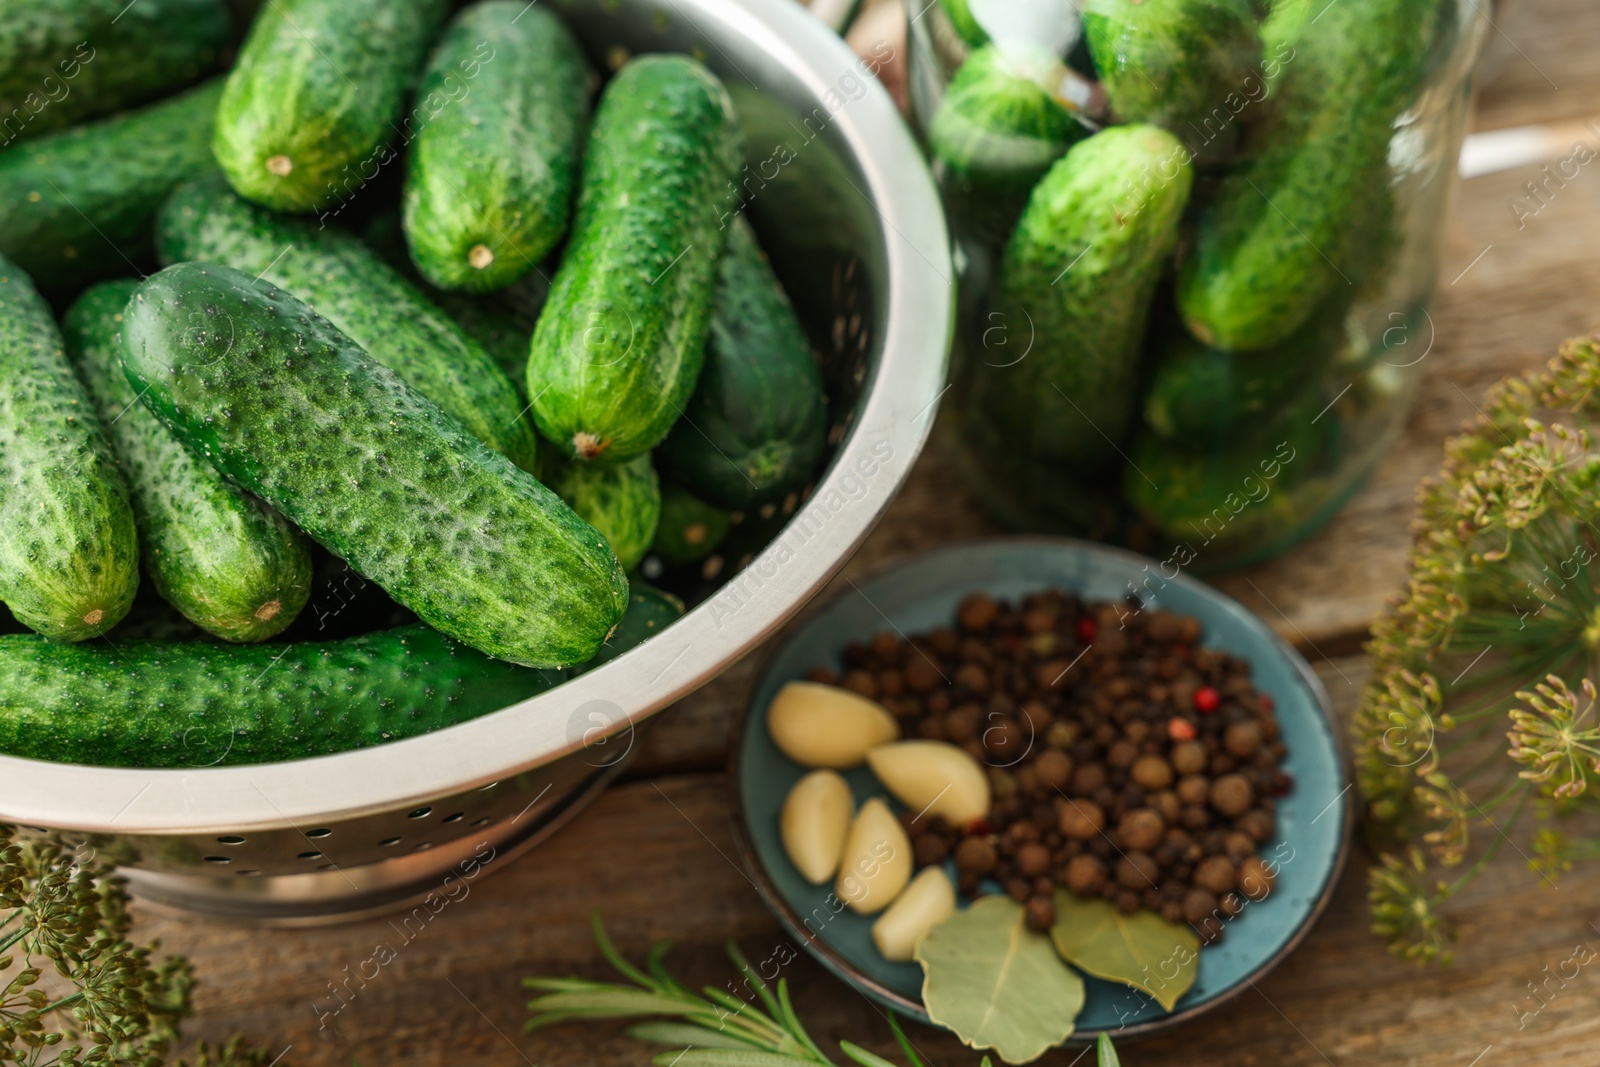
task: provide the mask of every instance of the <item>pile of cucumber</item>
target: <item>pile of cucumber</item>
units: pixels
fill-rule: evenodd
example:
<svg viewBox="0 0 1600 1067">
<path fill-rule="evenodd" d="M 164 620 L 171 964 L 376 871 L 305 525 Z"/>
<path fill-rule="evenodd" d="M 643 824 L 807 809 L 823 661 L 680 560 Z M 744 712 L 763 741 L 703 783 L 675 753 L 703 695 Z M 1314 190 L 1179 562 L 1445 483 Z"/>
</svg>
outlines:
<svg viewBox="0 0 1600 1067">
<path fill-rule="evenodd" d="M 972 325 L 959 393 L 974 451 L 991 479 L 1009 471 L 1066 471 L 1087 494 L 1120 495 L 1149 526 L 1187 539 L 1281 448 L 1298 459 L 1280 487 L 1311 472 L 1341 418 L 1317 419 L 1331 404 L 1325 371 L 1348 344 L 1344 323 L 1353 305 L 1386 292 L 1403 240 L 1393 187 L 1409 166 L 1400 129 L 1456 39 L 1464 7 L 1458 0 L 1057 0 L 1011 5 L 985 0 L 940 0 L 933 37 L 939 59 L 953 69 L 945 93 L 925 108 L 928 143 L 956 228 L 970 244 L 966 318 Z"/>
<path fill-rule="evenodd" d="M 827 399 L 806 333 L 732 192 L 745 156 L 738 117 L 720 80 L 687 55 L 646 55 L 624 61 L 604 83 L 576 38 L 546 6 L 494 0 L 271 0 L 242 27 L 229 0 L 65 0 L 47 5 L 0 3 L 0 187 L 0 630 L 0 659 L 0 754 L 105 766 L 190 767 L 300 759 L 417 735 L 500 709 L 619 655 L 677 619 L 684 603 L 638 574 L 710 576 L 712 552 L 740 526 L 768 532 L 806 491 L 827 446 Z"/>
</svg>

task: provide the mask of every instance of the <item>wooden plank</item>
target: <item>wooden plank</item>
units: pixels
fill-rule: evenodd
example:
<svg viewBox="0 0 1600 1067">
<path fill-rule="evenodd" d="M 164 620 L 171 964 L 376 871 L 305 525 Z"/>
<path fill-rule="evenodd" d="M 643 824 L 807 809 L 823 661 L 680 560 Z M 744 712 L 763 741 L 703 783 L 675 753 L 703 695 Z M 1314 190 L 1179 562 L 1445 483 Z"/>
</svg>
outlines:
<svg viewBox="0 0 1600 1067">
<path fill-rule="evenodd" d="M 402 1067 L 458 1063 L 587 1067 L 595 1063 L 646 1064 L 648 1054 L 609 1025 L 566 1026 L 524 1038 L 521 977 L 533 973 L 606 977 L 587 936 L 590 910 L 600 908 L 617 943 L 635 958 L 655 939 L 672 938 L 683 977 L 722 987 L 735 977 L 719 946 L 731 935 L 757 960 L 788 943 L 740 868 L 729 829 L 725 778 L 703 774 L 629 783 L 612 790 L 545 846 L 500 873 L 469 883 L 466 893 L 427 920 L 383 919 L 312 931 L 258 931 L 140 914 L 139 935 L 159 937 L 166 950 L 189 954 L 203 980 L 190 1036 L 217 1040 L 242 1030 L 279 1051 L 292 1044 L 285 1067 L 347 1067 L 352 1062 Z M 1554 980 L 1538 1014 L 1527 983 L 1545 981 L 1579 945 L 1600 946 L 1600 932 L 1590 926 L 1600 900 L 1600 871 L 1567 875 L 1555 891 L 1541 887 L 1509 849 L 1455 909 L 1464 931 L 1454 968 L 1425 971 L 1393 959 L 1366 929 L 1363 859 L 1358 852 L 1330 911 L 1302 948 L 1278 970 L 1203 1022 L 1126 1049 L 1127 1061 L 1148 1067 L 1269 1064 L 1286 1067 L 1367 1062 L 1466 1067 L 1488 1046 L 1494 1062 L 1566 1067 L 1591 1053 L 1600 1031 L 1592 1006 L 1600 990 L 1600 966 L 1583 968 L 1563 986 Z M 826 1049 L 842 1037 L 895 1056 L 877 1009 L 803 957 L 785 967 L 802 1012 Z M 1346 658 L 1320 665 L 1341 716 L 1352 707 L 1364 666 Z M 975 1064 L 976 1058 L 946 1035 L 915 1028 L 912 1039 L 937 1065 Z M 1039 1062 L 1068 1067 L 1074 1054 L 1061 1051 Z M 395 953 L 387 964 L 368 963 L 382 944 Z"/>
<path fill-rule="evenodd" d="M 1480 80 L 1479 129 L 1492 129 L 1593 118 L 1600 113 L 1600 69 L 1593 61 L 1594 42 L 1600 38 L 1600 7 L 1571 0 L 1501 0 L 1493 5 L 1494 28 L 1489 31 Z"/>
</svg>

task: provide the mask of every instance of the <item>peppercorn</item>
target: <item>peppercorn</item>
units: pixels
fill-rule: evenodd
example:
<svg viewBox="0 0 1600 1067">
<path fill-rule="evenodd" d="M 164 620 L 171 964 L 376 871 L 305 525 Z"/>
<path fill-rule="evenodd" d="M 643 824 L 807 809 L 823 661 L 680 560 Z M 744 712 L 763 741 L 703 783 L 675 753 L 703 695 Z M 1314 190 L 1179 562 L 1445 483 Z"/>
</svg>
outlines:
<svg viewBox="0 0 1600 1067">
<path fill-rule="evenodd" d="M 1090 796 L 1106 785 L 1106 772 L 1104 767 L 1097 763 L 1080 763 L 1073 771 L 1067 792 L 1074 796 L 1083 797 Z"/>
<path fill-rule="evenodd" d="M 1026 879 L 1012 878 L 1005 882 L 1006 894 L 1019 903 L 1026 901 L 1031 895 L 1031 887 Z"/>
<path fill-rule="evenodd" d="M 1168 735 L 1172 740 L 1181 742 L 1193 740 L 1196 736 L 1195 726 L 1183 717 L 1174 716 L 1168 720 Z"/>
<path fill-rule="evenodd" d="M 968 662 L 959 667 L 954 678 L 955 685 L 963 686 L 974 693 L 983 694 L 988 692 L 990 684 L 990 678 L 988 673 L 983 667 L 976 663 Z"/>
<path fill-rule="evenodd" d="M 1123 889 L 1115 894 L 1113 901 L 1119 912 L 1126 915 L 1130 915 L 1139 910 L 1140 903 L 1138 895 L 1131 890 Z"/>
<path fill-rule="evenodd" d="M 939 687 L 945 680 L 938 666 L 925 655 L 913 655 L 908 658 L 904 671 L 906 684 L 915 692 L 929 692 Z"/>
<path fill-rule="evenodd" d="M 913 839 L 913 855 L 916 866 L 923 867 L 942 863 L 949 854 L 949 845 L 939 834 L 931 832 L 922 832 Z"/>
<path fill-rule="evenodd" d="M 1076 894 L 1087 896 L 1096 893 L 1106 881 L 1107 871 L 1104 861 L 1091 854 L 1079 854 L 1071 859 L 1067 865 L 1064 874 L 1064 879 L 1068 888 Z"/>
<path fill-rule="evenodd" d="M 982 720 L 982 711 L 977 705 L 970 703 L 963 703 L 942 716 L 943 731 L 945 739 L 958 744 L 977 738 Z"/>
<path fill-rule="evenodd" d="M 1183 898 L 1182 906 L 1184 920 L 1192 924 L 1198 924 L 1215 912 L 1218 906 L 1218 897 L 1206 889 L 1196 887 L 1188 891 Z"/>
<path fill-rule="evenodd" d="M 1193 698 L 1193 708 L 1203 715 L 1214 714 L 1221 705 L 1221 696 L 1216 688 L 1209 686 L 1205 686 L 1195 691 Z"/>
<path fill-rule="evenodd" d="M 1236 826 L 1259 844 L 1271 840 L 1275 832 L 1275 823 L 1272 815 L 1262 809 L 1258 808 L 1247 812 L 1238 818 Z"/>
<path fill-rule="evenodd" d="M 1191 775 L 1179 780 L 1175 790 L 1178 799 L 1185 805 L 1197 805 L 1204 804 L 1210 796 L 1211 786 L 1209 780 L 1199 775 Z"/>
</svg>

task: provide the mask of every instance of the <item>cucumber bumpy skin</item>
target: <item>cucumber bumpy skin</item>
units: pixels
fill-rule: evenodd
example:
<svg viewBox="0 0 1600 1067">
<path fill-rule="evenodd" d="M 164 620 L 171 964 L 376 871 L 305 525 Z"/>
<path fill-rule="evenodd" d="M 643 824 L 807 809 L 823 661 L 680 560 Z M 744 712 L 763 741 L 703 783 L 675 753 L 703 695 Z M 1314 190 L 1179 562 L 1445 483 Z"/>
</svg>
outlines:
<svg viewBox="0 0 1600 1067">
<path fill-rule="evenodd" d="M 393 157 L 386 145 L 397 134 L 412 136 L 412 120 L 427 121 L 434 104 L 425 100 L 414 115 L 401 120 L 402 104 L 448 11 L 450 0 L 273 0 L 260 9 L 229 78 L 218 110 L 214 154 L 233 187 L 246 197 L 279 211 L 309 212 L 348 198 L 380 167 Z"/>
<path fill-rule="evenodd" d="M 442 288 L 484 292 L 501 288 L 532 270 L 566 232 L 590 104 L 589 69 L 579 44 L 556 15 L 520 0 L 483 0 L 466 8 L 451 23 L 430 59 L 417 96 L 452 93 L 455 85 L 465 84 L 467 92 L 420 130 L 410 148 L 404 191 L 405 232 L 416 267 L 429 282 Z"/>
<path fill-rule="evenodd" d="M 543 479 L 576 513 L 604 536 L 624 568 L 631 571 L 642 560 L 654 540 L 661 510 L 660 483 L 650 453 L 624 463 L 602 465 L 570 462 L 555 456 L 546 456 L 547 470 Z"/>
<path fill-rule="evenodd" d="M 143 261 L 153 254 L 152 232 L 156 212 L 177 182 L 215 167 L 211 152 L 212 121 L 223 84 L 219 79 L 143 109 L 18 145 L 0 153 L 0 252 L 28 272 L 42 292 L 68 293 L 96 280 L 132 272 L 129 260 Z"/>
<path fill-rule="evenodd" d="M 416 625 L 332 642 L 252 645 L 142 641 L 67 647 L 29 635 L 0 636 L 0 750 L 12 756 L 96 766 L 180 768 L 268 763 L 343 752 L 427 733 L 491 713 L 559 684 L 560 673 L 511 668 L 426 627 Z"/>
<path fill-rule="evenodd" d="M 700 379 L 681 419 L 656 454 L 668 476 L 721 507 L 744 508 L 772 500 L 805 483 L 825 449 L 827 408 L 822 378 L 799 318 L 758 244 L 753 230 L 740 215 L 733 223 L 720 270 L 711 334 Z"/>
<path fill-rule="evenodd" d="M 158 251 L 163 264 L 191 261 L 215 262 L 263 279 L 308 304 L 372 356 L 457 419 L 473 434 L 526 470 L 534 470 L 538 439 L 523 414 L 524 404 L 515 387 L 482 346 L 356 237 L 334 228 L 320 229 L 306 221 L 278 216 L 235 195 L 217 174 L 179 185 L 160 212 L 157 229 Z"/>
<path fill-rule="evenodd" d="M 658 634 L 684 614 L 686 606 L 678 597 L 636 580 L 631 586 L 629 606 L 622 620 L 594 658 L 571 672 L 574 676 L 594 669 L 614 659 Z"/>
<path fill-rule="evenodd" d="M 139 400 L 122 369 L 120 331 L 125 308 L 138 282 L 123 280 L 102 283 L 86 291 L 69 310 L 62 324 L 68 353 L 94 401 L 129 488 L 147 571 L 160 594 L 187 618 L 215 636 L 238 642 L 258 641 L 277 634 L 295 618 L 309 598 L 312 574 L 310 551 L 304 539 L 282 516 L 225 480 L 214 468 L 188 450 Z"/>
<path fill-rule="evenodd" d="M 1114 450 L 1136 408 L 1140 352 L 1154 291 L 1173 247 L 1193 180 L 1186 148 L 1169 133 L 1152 125 L 1111 127 L 1076 145 L 1036 186 L 1004 254 L 986 325 L 1002 325 L 1008 336 L 1007 352 L 1024 350 L 1025 356 L 995 364 L 974 359 L 966 369 L 972 407 L 988 425 L 997 463 L 1013 452 L 1069 464 L 1087 474 L 1118 459 Z"/>
<path fill-rule="evenodd" d="M 1265 143 L 1253 146 L 1253 159 L 1226 179 L 1197 221 L 1192 248 L 1178 280 L 1178 304 L 1191 333 L 1209 345 L 1232 350 L 1259 350 L 1287 339 L 1337 287 L 1360 285 L 1364 262 L 1373 261 L 1373 246 L 1388 243 L 1361 222 L 1393 210 L 1375 201 L 1391 199 L 1387 153 L 1396 118 L 1410 105 L 1428 68 L 1440 3 L 1432 0 L 1278 0 L 1260 29 L 1266 55 L 1287 56 L 1273 85 L 1275 120 L 1261 128 Z"/>
<path fill-rule="evenodd" d="M 1115 114 L 1123 121 L 1159 124 L 1181 135 L 1189 122 L 1200 122 L 1219 109 L 1229 117 L 1227 99 L 1245 100 L 1253 68 L 1261 62 L 1261 44 L 1251 0 L 1087 0 L 1082 16 L 1086 39 Z M 1264 92 L 1265 86 L 1258 77 L 1254 83 Z"/>
<path fill-rule="evenodd" d="M 187 86 L 216 68 L 230 36 L 232 21 L 227 0 L 75 0 L 47 2 L 7 2 L 0 20 L 0 147 L 132 107 Z M 115 166 L 116 156 L 109 152 L 101 159 L 102 166 Z"/>
<path fill-rule="evenodd" d="M 50 310 L 20 269 L 0 257 L 0 423 L 0 597 L 19 621 L 47 637 L 78 642 L 106 632 L 128 613 L 139 583 L 137 532 L 127 490 L 92 402 L 67 361 L 61 336 Z"/>
<path fill-rule="evenodd" d="M 124 316 L 124 369 L 146 403 L 192 448 L 241 486 L 259 496 L 433 627 L 497 658 L 528 666 L 560 667 L 590 659 L 626 608 L 628 579 L 604 539 L 537 480 L 468 434 L 461 425 L 294 297 L 227 267 L 189 262 L 168 268 L 140 284 Z"/>
<path fill-rule="evenodd" d="M 711 319 L 718 266 L 727 234 L 721 223 L 730 185 L 742 160 L 742 138 L 727 90 L 701 63 L 680 55 L 649 55 L 631 61 L 607 84 L 592 127 L 572 234 L 532 342 L 526 377 L 536 422 L 543 436 L 573 458 L 621 463 L 656 447 L 679 417 L 701 371 Z"/>
</svg>

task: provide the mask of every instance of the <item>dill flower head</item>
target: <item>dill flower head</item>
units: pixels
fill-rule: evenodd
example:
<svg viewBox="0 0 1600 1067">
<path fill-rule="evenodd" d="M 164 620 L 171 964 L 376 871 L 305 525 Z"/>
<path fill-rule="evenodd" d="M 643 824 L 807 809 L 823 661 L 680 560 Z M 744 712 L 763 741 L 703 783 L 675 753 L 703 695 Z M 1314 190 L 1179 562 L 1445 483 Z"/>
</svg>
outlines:
<svg viewBox="0 0 1600 1067">
<path fill-rule="evenodd" d="M 1419 488 L 1407 585 L 1384 617 L 1374 624 L 1368 651 L 1374 669 L 1352 724 L 1360 785 L 1370 822 L 1395 849 L 1374 869 L 1369 892 L 1375 930 L 1405 957 L 1427 962 L 1446 959 L 1447 923 L 1439 908 L 1492 858 L 1525 813 L 1557 817 L 1596 795 L 1588 783 L 1600 773 L 1600 730 L 1591 675 L 1600 651 L 1600 456 L 1593 448 L 1600 403 L 1600 338 L 1569 341 L 1544 371 L 1506 380 L 1492 389 L 1465 432 L 1447 441 L 1442 471 Z M 1579 857 L 1600 856 L 1600 844 L 1546 831 L 1532 844 L 1547 878 Z M 1448 883 L 1437 873 L 1464 866 Z"/>
</svg>

